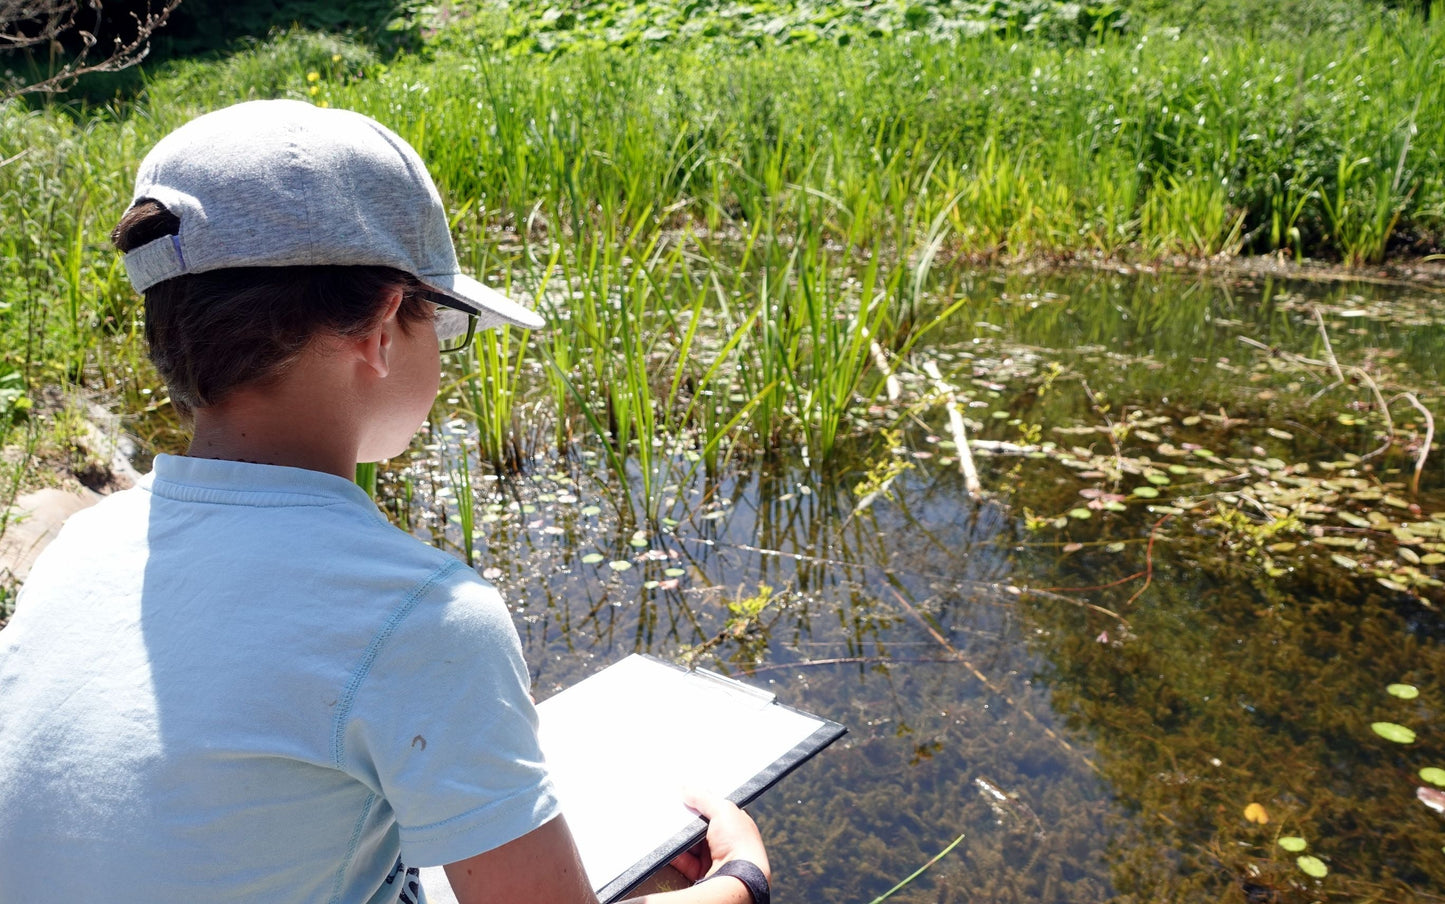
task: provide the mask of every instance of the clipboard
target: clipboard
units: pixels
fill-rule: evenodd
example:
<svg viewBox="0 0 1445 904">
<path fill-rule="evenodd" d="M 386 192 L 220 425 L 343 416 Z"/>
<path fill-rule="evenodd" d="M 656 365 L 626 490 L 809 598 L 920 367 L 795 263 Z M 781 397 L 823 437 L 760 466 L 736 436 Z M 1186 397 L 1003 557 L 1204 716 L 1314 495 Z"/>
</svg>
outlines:
<svg viewBox="0 0 1445 904">
<path fill-rule="evenodd" d="M 771 692 L 706 670 L 690 671 L 652 656 L 633 654 L 538 704 L 539 740 L 592 886 L 603 904 L 625 897 L 630 889 L 706 835 L 706 823 L 681 803 L 681 788 L 686 784 L 711 791 L 743 807 L 846 732 L 842 724 L 780 704 Z M 440 868 L 423 870 L 423 884 L 433 904 L 454 900 Z"/>
</svg>

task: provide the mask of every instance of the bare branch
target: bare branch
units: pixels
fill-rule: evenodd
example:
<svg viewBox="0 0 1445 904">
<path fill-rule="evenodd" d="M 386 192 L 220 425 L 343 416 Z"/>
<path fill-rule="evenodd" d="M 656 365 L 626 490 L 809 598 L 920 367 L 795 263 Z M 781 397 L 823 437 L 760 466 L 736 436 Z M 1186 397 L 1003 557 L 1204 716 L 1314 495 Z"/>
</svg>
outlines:
<svg viewBox="0 0 1445 904">
<path fill-rule="evenodd" d="M 148 53 L 151 39 L 182 0 L 154 0 L 143 15 L 132 13 L 136 33 L 130 38 L 114 38 L 106 48 L 96 37 L 103 23 L 102 0 L 0 0 L 0 54 L 48 46 L 53 57 L 61 48 L 61 38 L 79 39 L 80 48 L 71 52 L 68 61 L 47 75 L 28 82 L 21 74 L 0 78 L 0 102 L 25 94 L 58 92 L 69 88 L 80 77 L 90 73 L 119 71 L 139 63 Z M 91 55 L 99 44 L 107 55 L 98 60 Z"/>
</svg>

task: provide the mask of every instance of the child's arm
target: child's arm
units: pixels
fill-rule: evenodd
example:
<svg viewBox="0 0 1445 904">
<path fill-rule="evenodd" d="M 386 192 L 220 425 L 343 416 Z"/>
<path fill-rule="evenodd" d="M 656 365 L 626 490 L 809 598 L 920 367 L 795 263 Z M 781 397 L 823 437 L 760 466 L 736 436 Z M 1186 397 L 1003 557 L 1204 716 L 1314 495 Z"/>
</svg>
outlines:
<svg viewBox="0 0 1445 904">
<path fill-rule="evenodd" d="M 525 835 L 491 851 L 446 866 L 447 877 L 460 904 L 531 904 L 542 900 L 554 904 L 596 904 L 597 899 L 589 883 L 578 852 L 564 817 L 558 817 Z M 748 860 L 770 875 L 766 852 L 754 821 L 730 802 L 714 796 L 698 795 L 687 802 L 710 821 L 706 841 L 713 866 L 731 860 Z M 725 876 L 680 890 L 630 900 L 635 904 L 753 904 L 751 894 L 743 883 Z M 687 854 L 673 863 L 691 878 L 698 878 L 707 866 L 706 862 L 686 863 Z"/>
</svg>

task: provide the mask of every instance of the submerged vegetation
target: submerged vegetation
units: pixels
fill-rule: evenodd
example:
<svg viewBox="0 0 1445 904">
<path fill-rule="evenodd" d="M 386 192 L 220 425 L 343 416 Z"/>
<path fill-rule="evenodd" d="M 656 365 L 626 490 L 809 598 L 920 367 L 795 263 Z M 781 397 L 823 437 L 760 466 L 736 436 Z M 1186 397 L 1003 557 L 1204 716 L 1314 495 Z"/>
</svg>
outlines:
<svg viewBox="0 0 1445 904">
<path fill-rule="evenodd" d="M 143 352 L 138 307 L 104 235 L 129 200 L 129 177 L 151 143 L 200 111 L 252 97 L 288 96 L 372 114 L 421 150 L 446 197 L 464 266 L 545 313 L 545 332 L 489 331 L 449 374 L 428 434 L 409 457 L 357 475 L 399 525 L 450 545 L 508 591 L 542 693 L 623 646 L 789 681 L 798 697 L 853 726 L 834 775 L 789 779 L 817 808 L 765 808 L 801 900 L 1175 901 L 1434 900 L 1445 873 L 1431 789 L 1441 767 L 1438 605 L 1445 604 L 1445 512 L 1433 413 L 1442 403 L 1438 293 L 1178 278 L 1157 265 L 1255 255 L 1364 267 L 1435 255 L 1445 231 L 1445 17 L 1340 0 L 1184 8 L 1158 3 L 618 3 L 451 7 L 431 22 L 420 52 L 382 58 L 375 44 L 303 31 L 282 32 L 221 57 L 153 65 L 136 93 L 0 110 L 0 439 L 9 451 L 0 485 L 12 497 L 84 399 L 121 409 L 145 453 L 178 450 L 184 439 Z"/>
</svg>

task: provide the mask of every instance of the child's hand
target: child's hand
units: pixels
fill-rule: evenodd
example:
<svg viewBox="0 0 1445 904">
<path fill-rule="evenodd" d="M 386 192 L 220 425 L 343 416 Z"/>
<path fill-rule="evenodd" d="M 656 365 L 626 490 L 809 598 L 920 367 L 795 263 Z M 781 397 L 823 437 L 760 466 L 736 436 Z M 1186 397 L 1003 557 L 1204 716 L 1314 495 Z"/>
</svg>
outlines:
<svg viewBox="0 0 1445 904">
<path fill-rule="evenodd" d="M 765 848 L 755 822 L 734 804 L 719 796 L 697 789 L 687 789 L 684 793 L 684 802 L 708 821 L 709 825 L 705 841 L 675 858 L 671 865 L 692 881 L 700 880 L 712 872 L 714 868 L 729 860 L 746 860 L 758 866 L 771 882 L 771 872 Z"/>
</svg>

